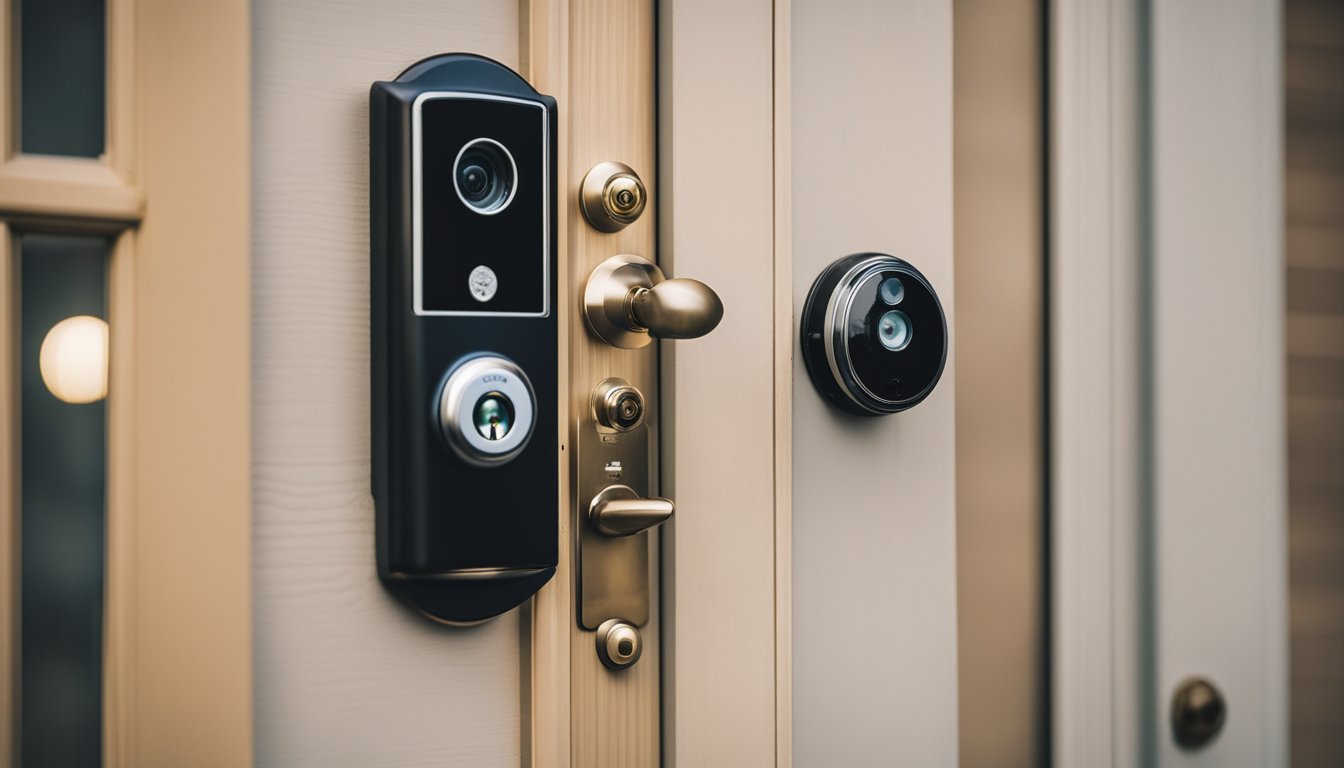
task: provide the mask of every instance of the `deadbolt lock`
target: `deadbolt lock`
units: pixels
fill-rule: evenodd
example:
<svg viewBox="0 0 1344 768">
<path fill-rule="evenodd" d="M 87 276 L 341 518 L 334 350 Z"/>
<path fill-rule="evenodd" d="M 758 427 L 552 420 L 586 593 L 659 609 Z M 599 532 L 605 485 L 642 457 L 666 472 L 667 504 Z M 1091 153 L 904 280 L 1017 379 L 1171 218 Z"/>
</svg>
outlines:
<svg viewBox="0 0 1344 768">
<path fill-rule="evenodd" d="M 645 208 L 647 201 L 647 190 L 636 172 L 626 164 L 612 161 L 605 161 L 594 166 L 585 176 L 581 186 L 580 206 L 585 218 L 594 228 L 604 232 L 617 232 L 637 220 Z"/>
<path fill-rule="evenodd" d="M 645 415 L 645 405 L 642 393 L 627 381 L 619 378 L 610 378 L 601 382 L 593 391 L 591 400 L 592 414 L 598 426 L 598 431 L 605 433 L 630 431 L 642 423 Z"/>
<path fill-rule="evenodd" d="M 628 668 L 638 661 L 642 653 L 642 636 L 637 628 L 620 619 L 609 619 L 600 626 L 596 634 L 596 642 L 599 658 L 609 668 L 615 670 Z"/>
</svg>

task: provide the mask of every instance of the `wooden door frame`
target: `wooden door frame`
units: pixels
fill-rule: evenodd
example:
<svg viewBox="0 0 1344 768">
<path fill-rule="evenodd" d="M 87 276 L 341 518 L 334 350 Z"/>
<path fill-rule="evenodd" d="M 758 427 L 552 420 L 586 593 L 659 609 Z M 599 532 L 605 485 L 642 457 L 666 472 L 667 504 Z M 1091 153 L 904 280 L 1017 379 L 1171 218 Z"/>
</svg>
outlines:
<svg viewBox="0 0 1344 768">
<path fill-rule="evenodd" d="M 100 234 L 110 238 L 108 275 L 110 346 L 107 462 L 107 556 L 104 640 L 104 760 L 108 766 L 245 765 L 251 762 L 251 605 L 249 157 L 250 51 L 249 6 L 245 0 L 186 5 L 168 0 L 108 0 L 106 154 L 90 160 L 21 155 L 14 143 L 13 0 L 0 7 L 6 54 L 0 72 L 4 161 L 0 168 L 0 216 L 23 230 Z M 12 638 L 17 630 L 16 567 L 18 397 L 14 366 L 16 319 L 11 308 L 0 321 L 0 473 L 6 492 L 0 504 L 4 546 L 0 553 L 0 691 L 8 713 L 17 705 Z M 13 291 L 13 235 L 6 229 L 0 251 L 0 290 Z M 0 754 L 12 755 L 15 746 L 8 716 L 0 726 Z"/>
<path fill-rule="evenodd" d="M 663 532 L 662 639 L 664 648 L 661 703 L 662 762 L 695 764 L 706 753 L 744 765 L 790 765 L 790 432 L 794 337 L 789 236 L 789 0 L 756 0 L 727 14 L 715 3 L 677 0 L 657 4 L 658 155 L 652 192 L 658 218 L 658 260 L 669 273 L 698 277 L 714 286 L 730 252 L 736 269 L 752 269 L 768 289 L 725 292 L 726 321 L 707 339 L 663 344 L 661 364 L 663 403 L 662 492 L 679 500 L 678 518 Z M 575 739 L 594 728 L 592 707 L 574 697 L 579 658 L 592 655 L 591 639 L 574 628 L 569 459 L 562 457 L 561 561 L 556 578 L 535 597 L 530 618 L 530 763 L 535 766 L 580 765 L 591 753 Z M 584 121 L 614 117 L 579 109 L 571 97 L 578 79 L 593 77 L 572 60 L 577 40 L 616 40 L 629 11 L 558 0 L 521 0 L 523 75 L 560 101 L 560 177 L 566 214 L 560 217 L 560 281 L 576 299 L 584 278 L 570 249 L 592 247 L 572 230 L 585 227 L 572 196 L 584 171 L 571 161 L 574 142 L 593 127 Z M 741 345 L 763 345 L 760 329 L 771 328 L 765 365 L 736 385 L 730 403 L 764 402 L 769 419 L 749 425 L 732 447 L 750 452 L 757 463 L 746 482 L 727 463 L 707 464 L 704 459 L 718 411 L 677 406 L 677 399 L 703 398 L 704 381 Z M 708 168 L 738 168 L 742 160 L 731 147 L 757 146 L 737 191 L 753 200 L 747 216 L 729 206 L 702 204 L 711 199 L 701 178 Z M 745 647 L 766 655 L 744 660 L 724 652 L 723 634 L 749 631 Z M 561 306 L 560 327 L 581 329 L 571 315 L 578 303 L 566 300 Z M 560 392 L 561 413 L 571 410 L 570 393 Z M 573 358 L 562 337 L 561 360 Z M 606 720 L 613 745 L 619 728 Z M 714 587 L 730 577 L 735 589 Z M 582 25 L 603 25 L 597 36 Z"/>
</svg>

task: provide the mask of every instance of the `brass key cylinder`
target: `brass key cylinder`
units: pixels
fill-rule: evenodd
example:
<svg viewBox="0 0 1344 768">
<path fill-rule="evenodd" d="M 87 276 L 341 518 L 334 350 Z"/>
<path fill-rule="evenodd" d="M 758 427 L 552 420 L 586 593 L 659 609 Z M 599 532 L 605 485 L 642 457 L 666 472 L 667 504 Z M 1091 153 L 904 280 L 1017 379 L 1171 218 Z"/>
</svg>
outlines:
<svg viewBox="0 0 1344 768">
<path fill-rule="evenodd" d="M 647 201 L 647 190 L 636 172 L 626 164 L 607 160 L 595 166 L 585 175 L 581 188 L 580 206 L 585 218 L 594 228 L 604 232 L 617 232 L 637 220 L 645 208 Z"/>
</svg>

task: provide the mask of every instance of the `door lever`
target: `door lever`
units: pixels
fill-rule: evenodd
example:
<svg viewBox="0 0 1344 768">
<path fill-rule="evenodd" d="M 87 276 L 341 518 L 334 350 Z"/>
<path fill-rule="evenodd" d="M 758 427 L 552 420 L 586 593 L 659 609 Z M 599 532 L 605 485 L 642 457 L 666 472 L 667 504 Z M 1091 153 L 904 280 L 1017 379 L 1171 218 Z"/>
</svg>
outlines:
<svg viewBox="0 0 1344 768">
<path fill-rule="evenodd" d="M 644 257 L 631 254 L 612 256 L 597 267 L 587 281 L 584 298 L 584 314 L 588 327 L 597 338 L 616 347 L 632 350 L 645 346 L 654 338 L 687 339 L 706 335 L 716 327 L 722 318 L 724 307 L 718 295 L 702 282 L 685 278 L 667 279 L 659 267 Z"/>
<path fill-rule="evenodd" d="M 589 520 L 598 530 L 607 535 L 620 537 L 633 535 L 657 526 L 670 519 L 674 511 L 674 502 L 664 498 L 642 498 L 630 487 L 623 485 L 612 485 L 606 487 L 593 498 L 589 508 Z"/>
</svg>

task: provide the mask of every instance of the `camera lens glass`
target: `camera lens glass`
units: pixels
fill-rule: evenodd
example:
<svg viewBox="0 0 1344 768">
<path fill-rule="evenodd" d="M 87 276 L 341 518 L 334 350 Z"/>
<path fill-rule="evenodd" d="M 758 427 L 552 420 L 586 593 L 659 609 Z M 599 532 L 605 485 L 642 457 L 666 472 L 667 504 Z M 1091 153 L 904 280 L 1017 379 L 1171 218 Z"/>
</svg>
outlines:
<svg viewBox="0 0 1344 768">
<path fill-rule="evenodd" d="M 913 331 L 909 318 L 905 313 L 899 310 L 893 310 L 885 313 L 878 320 L 877 327 L 879 340 L 883 347 L 892 351 L 899 351 L 905 348 L 910 342 Z"/>
<path fill-rule="evenodd" d="M 489 440 L 501 440 L 508 434 L 513 423 L 514 413 L 512 402 L 505 394 L 492 390 L 479 398 L 473 410 L 473 423 L 479 434 Z"/>
<path fill-rule="evenodd" d="M 482 214 L 492 214 L 504 209 L 511 201 L 515 187 L 516 168 L 512 157 L 502 145 L 490 139 L 477 139 L 464 147 L 457 157 L 454 169 L 454 184 L 460 199 L 469 207 Z"/>
<path fill-rule="evenodd" d="M 904 285 L 898 277 L 889 277 L 882 281 L 879 290 L 879 295 L 883 302 L 889 305 L 895 305 L 900 303 L 904 297 L 905 293 L 905 289 Z"/>
</svg>

